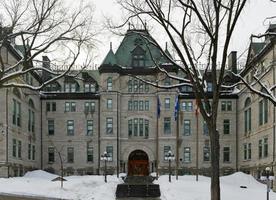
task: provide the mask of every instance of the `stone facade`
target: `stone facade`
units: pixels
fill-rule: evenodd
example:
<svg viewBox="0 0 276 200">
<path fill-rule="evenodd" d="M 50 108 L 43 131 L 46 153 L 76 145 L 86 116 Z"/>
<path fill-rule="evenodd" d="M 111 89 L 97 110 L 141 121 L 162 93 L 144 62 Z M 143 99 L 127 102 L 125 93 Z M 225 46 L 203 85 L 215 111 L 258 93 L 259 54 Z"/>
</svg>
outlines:
<svg viewBox="0 0 276 200">
<path fill-rule="evenodd" d="M 130 75 L 138 75 L 147 80 L 162 80 L 158 84 L 176 83 L 168 79 L 153 66 L 148 54 L 138 36 L 137 32 L 129 30 L 116 53 L 111 49 L 107 56 L 98 70 L 89 70 L 82 73 L 82 80 L 73 80 L 69 77 L 64 77 L 43 90 L 40 94 L 22 89 L 0 89 L 0 175 L 4 177 L 22 175 L 25 171 L 37 168 L 43 169 L 60 174 L 61 162 L 66 174 L 102 174 L 104 165 L 100 158 L 105 151 L 113 158 L 107 162 L 108 173 L 129 172 L 128 163 L 131 153 L 141 149 L 148 156 L 148 171 L 153 172 L 166 173 L 168 169 L 168 162 L 164 158 L 165 152 L 170 148 L 178 159 L 171 164 L 175 170 L 178 162 L 178 174 L 194 174 L 196 170 L 196 159 L 198 159 L 199 174 L 210 175 L 210 168 L 209 137 L 202 117 L 195 114 L 195 99 L 191 92 L 186 93 L 175 89 L 158 89 L 135 79 Z M 239 93 L 229 93 L 221 97 L 219 106 L 218 129 L 220 136 L 221 174 L 229 174 L 239 169 L 257 176 L 264 167 L 274 165 L 275 151 L 275 107 L 269 102 L 267 121 L 259 126 L 259 105 L 262 98 L 249 92 L 246 88 L 241 87 Z M 266 66 L 274 65 L 261 77 L 270 85 L 275 84 L 275 42 L 267 52 L 254 63 L 262 63 Z M 153 55 L 157 57 L 163 67 L 173 73 L 178 73 L 157 50 L 152 47 Z M 13 102 L 20 102 L 21 107 L 20 114 L 22 125 L 18 126 L 13 123 Z M 251 129 L 245 133 L 245 111 L 251 108 Z M 29 110 L 34 111 L 34 130 L 29 132 Z M 177 120 L 175 120 L 175 99 L 177 95 L 180 102 L 180 109 Z M 259 157 L 259 143 L 262 139 L 262 156 Z M 251 154 L 249 159 L 248 146 L 251 142 Z M 245 101 L 250 97 L 250 103 L 244 107 Z M 158 101 L 160 101 L 160 115 L 158 115 Z M 244 157 L 245 144 L 247 145 L 246 157 Z M 210 90 L 206 95 L 212 95 Z M 141 56 L 137 58 L 135 52 Z M 30 98 L 34 105 L 30 105 Z M 250 68 L 245 76 L 250 73 Z"/>
</svg>

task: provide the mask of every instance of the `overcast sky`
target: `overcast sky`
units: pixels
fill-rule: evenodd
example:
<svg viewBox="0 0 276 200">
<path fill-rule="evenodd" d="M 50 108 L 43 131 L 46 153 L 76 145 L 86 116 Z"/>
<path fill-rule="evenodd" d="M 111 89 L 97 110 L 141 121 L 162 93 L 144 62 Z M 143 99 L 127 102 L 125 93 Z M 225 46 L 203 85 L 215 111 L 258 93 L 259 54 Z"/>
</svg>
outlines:
<svg viewBox="0 0 276 200">
<path fill-rule="evenodd" d="M 263 21 L 268 17 L 276 15 L 276 3 L 272 3 L 268 0 L 250 0 L 243 12 L 238 23 L 233 36 L 229 51 L 234 50 L 238 51 L 238 56 L 242 54 L 249 46 L 249 38 L 251 34 L 258 34 L 264 32 L 267 28 L 269 24 L 274 22 L 270 20 Z M 95 6 L 95 18 L 97 22 L 101 23 L 105 21 L 104 16 L 110 17 L 116 20 L 120 20 L 120 16 L 122 15 L 122 11 L 118 5 L 116 5 L 115 0 L 94 0 L 93 2 Z M 99 37 L 100 43 L 96 51 L 97 57 L 95 60 L 95 64 L 101 64 L 101 63 L 108 51 L 110 46 L 109 43 L 112 42 L 113 44 L 113 49 L 116 50 L 119 44 L 123 37 L 119 37 L 110 33 L 107 31 Z M 276 23 L 275 19 L 274 23 Z"/>
</svg>

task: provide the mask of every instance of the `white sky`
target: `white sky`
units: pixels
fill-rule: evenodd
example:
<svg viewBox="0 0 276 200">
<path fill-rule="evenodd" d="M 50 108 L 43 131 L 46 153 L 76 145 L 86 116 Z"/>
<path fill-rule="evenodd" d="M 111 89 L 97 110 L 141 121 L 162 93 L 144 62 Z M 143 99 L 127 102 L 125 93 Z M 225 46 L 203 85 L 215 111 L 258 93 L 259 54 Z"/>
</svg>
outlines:
<svg viewBox="0 0 276 200">
<path fill-rule="evenodd" d="M 264 21 L 266 17 L 276 15 L 276 3 L 272 3 L 268 0 L 250 0 L 244 10 L 241 16 L 234 33 L 229 50 L 230 51 L 234 50 L 238 51 L 238 56 L 242 53 L 248 48 L 249 44 L 249 38 L 252 33 L 255 34 L 263 33 L 267 28 L 270 21 L 268 20 Z M 93 3 L 95 6 L 95 18 L 98 23 L 104 23 L 105 21 L 104 15 L 112 18 L 116 21 L 121 19 L 122 11 L 119 6 L 115 4 L 115 0 L 94 0 Z M 113 34 L 106 29 L 99 37 L 100 42 L 97 48 L 96 52 L 97 56 L 94 63 L 98 65 L 102 62 L 108 51 L 110 46 L 109 43 L 112 42 L 113 44 L 113 50 L 116 50 L 123 37 L 119 37 Z M 275 19 L 274 22 L 276 23 Z M 164 46 L 163 44 L 160 45 Z"/>
</svg>

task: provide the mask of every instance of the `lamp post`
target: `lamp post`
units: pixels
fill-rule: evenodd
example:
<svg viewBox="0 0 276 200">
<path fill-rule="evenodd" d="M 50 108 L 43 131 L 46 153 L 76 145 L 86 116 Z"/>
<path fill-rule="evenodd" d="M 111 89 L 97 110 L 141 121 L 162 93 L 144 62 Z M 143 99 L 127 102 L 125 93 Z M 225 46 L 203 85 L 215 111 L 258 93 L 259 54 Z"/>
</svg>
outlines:
<svg viewBox="0 0 276 200">
<path fill-rule="evenodd" d="M 266 181 L 267 187 L 267 200 L 269 200 L 270 184 L 273 179 L 274 181 L 274 174 L 270 168 L 271 167 L 266 167 L 264 171 L 262 173 L 261 180 Z"/>
<path fill-rule="evenodd" d="M 101 161 L 104 161 L 104 181 L 107 182 L 107 161 L 110 161 L 111 159 L 107 152 L 106 151 L 102 154 L 104 155 L 101 155 Z"/>
<path fill-rule="evenodd" d="M 165 156 L 165 160 L 168 161 L 169 161 L 169 182 L 171 182 L 171 161 L 174 160 L 175 160 L 175 158 L 170 149 L 167 154 Z"/>
</svg>

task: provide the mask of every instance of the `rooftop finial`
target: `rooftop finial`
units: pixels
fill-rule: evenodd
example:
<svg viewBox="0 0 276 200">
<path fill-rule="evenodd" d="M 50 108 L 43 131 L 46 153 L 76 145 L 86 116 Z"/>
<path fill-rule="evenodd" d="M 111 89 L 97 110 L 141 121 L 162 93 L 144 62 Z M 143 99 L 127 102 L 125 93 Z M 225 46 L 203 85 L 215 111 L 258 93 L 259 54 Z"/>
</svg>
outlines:
<svg viewBox="0 0 276 200">
<path fill-rule="evenodd" d="M 110 50 L 112 50 L 112 42 L 110 42 Z"/>
</svg>

